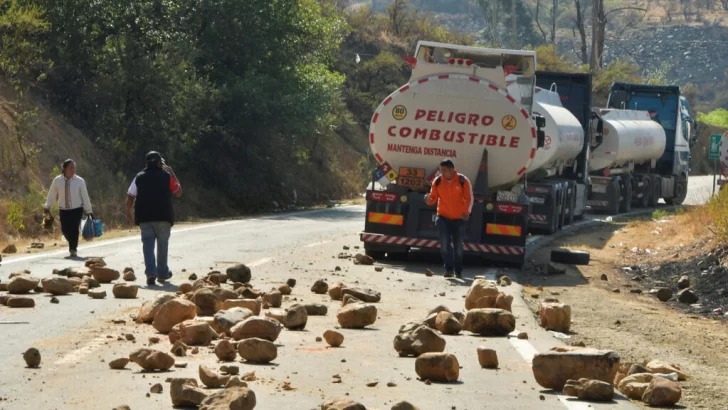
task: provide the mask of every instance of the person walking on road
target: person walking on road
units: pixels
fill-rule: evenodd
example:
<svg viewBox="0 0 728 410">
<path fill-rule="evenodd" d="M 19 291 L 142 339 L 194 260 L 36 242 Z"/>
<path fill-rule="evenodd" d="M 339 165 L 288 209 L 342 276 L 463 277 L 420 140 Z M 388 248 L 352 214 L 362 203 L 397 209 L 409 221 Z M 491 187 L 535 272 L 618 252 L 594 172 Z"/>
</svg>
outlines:
<svg viewBox="0 0 728 410">
<path fill-rule="evenodd" d="M 463 263 L 463 238 L 466 224 L 471 214 L 474 200 L 472 186 L 468 178 L 455 170 L 454 164 L 449 158 L 440 162 L 440 175 L 433 182 L 430 193 L 425 196 L 426 203 L 432 207 L 437 202 L 437 212 L 436 225 L 439 235 L 440 247 L 446 273 L 444 277 L 449 278 L 455 276 L 462 279 Z"/>
<path fill-rule="evenodd" d="M 172 195 L 180 198 L 182 194 L 182 188 L 171 167 L 167 166 L 164 160 L 158 152 L 152 151 L 145 156 L 146 168 L 136 175 L 127 192 L 126 209 L 126 220 L 129 225 L 133 222 L 140 227 L 147 281 L 147 285 L 154 285 L 156 281 L 162 284 L 172 277 L 168 264 L 168 248 L 171 229 L 174 224 L 174 215 L 172 199 Z M 132 218 L 132 208 L 134 208 L 134 217 Z M 155 242 L 157 250 L 155 259 Z"/>
<path fill-rule="evenodd" d="M 44 215 L 49 215 L 54 202 L 58 204 L 61 224 L 61 230 L 69 245 L 69 249 L 70 257 L 74 258 L 78 256 L 77 251 L 79 236 L 80 225 L 83 217 L 92 214 L 92 207 L 84 179 L 76 175 L 76 163 L 71 159 L 66 159 L 62 165 L 62 174 L 58 176 L 52 181 L 44 207 Z"/>
</svg>

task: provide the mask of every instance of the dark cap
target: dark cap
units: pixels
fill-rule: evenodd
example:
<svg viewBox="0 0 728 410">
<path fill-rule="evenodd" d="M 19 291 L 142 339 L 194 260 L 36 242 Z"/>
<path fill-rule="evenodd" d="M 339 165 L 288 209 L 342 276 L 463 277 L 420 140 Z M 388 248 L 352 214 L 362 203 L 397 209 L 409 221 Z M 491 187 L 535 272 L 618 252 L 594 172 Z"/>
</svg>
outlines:
<svg viewBox="0 0 728 410">
<path fill-rule="evenodd" d="M 159 162 L 163 161 L 161 156 L 158 152 L 154 151 L 151 151 L 145 155 L 145 162 L 148 164 Z"/>
</svg>

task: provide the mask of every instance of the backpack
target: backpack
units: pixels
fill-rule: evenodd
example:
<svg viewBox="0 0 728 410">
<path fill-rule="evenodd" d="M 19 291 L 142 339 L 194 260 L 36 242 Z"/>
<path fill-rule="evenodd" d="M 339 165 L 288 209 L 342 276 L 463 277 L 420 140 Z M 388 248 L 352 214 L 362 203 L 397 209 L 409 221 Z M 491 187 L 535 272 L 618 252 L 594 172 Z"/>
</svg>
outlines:
<svg viewBox="0 0 728 410">
<path fill-rule="evenodd" d="M 464 176 L 459 174 L 459 181 L 462 189 L 463 188 L 464 188 L 465 177 Z M 438 176 L 435 180 L 435 186 L 439 187 L 439 186 L 441 182 L 442 176 Z"/>
</svg>

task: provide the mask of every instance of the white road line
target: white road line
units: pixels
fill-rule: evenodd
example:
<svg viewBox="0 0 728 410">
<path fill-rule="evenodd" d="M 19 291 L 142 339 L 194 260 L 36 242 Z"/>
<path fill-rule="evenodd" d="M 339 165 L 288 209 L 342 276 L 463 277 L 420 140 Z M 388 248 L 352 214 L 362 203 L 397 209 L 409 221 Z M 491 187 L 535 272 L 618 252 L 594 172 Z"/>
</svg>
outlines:
<svg viewBox="0 0 728 410">
<path fill-rule="evenodd" d="M 305 245 L 306 248 L 311 248 L 319 246 L 332 242 L 331 240 L 326 240 L 322 241 Z"/>
<path fill-rule="evenodd" d="M 246 264 L 246 266 L 251 267 L 257 267 L 272 261 L 272 258 L 263 258 L 258 260 L 257 260 L 250 263 Z"/>
<path fill-rule="evenodd" d="M 74 364 L 78 362 L 83 358 L 87 356 L 97 349 L 105 343 L 110 339 L 104 336 L 101 336 L 94 339 L 90 342 L 84 346 L 80 348 L 70 352 L 60 359 L 53 364 L 55 365 Z"/>
</svg>

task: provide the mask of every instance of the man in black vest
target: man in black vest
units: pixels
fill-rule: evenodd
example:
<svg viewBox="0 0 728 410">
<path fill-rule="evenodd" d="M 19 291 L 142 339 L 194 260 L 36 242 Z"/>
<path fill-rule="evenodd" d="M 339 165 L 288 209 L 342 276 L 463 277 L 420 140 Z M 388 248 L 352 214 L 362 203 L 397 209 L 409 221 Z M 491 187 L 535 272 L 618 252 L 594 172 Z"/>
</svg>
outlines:
<svg viewBox="0 0 728 410">
<path fill-rule="evenodd" d="M 151 151 L 145 156 L 146 168 L 137 175 L 129 188 L 126 204 L 126 220 L 129 225 L 133 222 L 140 226 L 144 258 L 146 269 L 147 285 L 155 285 L 155 280 L 162 284 L 172 276 L 168 266 L 168 248 L 171 229 L 174 224 L 174 216 L 172 200 L 172 195 L 180 198 L 182 194 L 182 189 L 171 168 L 167 166 L 159 153 L 155 151 Z M 155 259 L 155 241 L 157 249 L 157 254 Z M 134 207 L 134 220 L 131 212 Z"/>
</svg>

